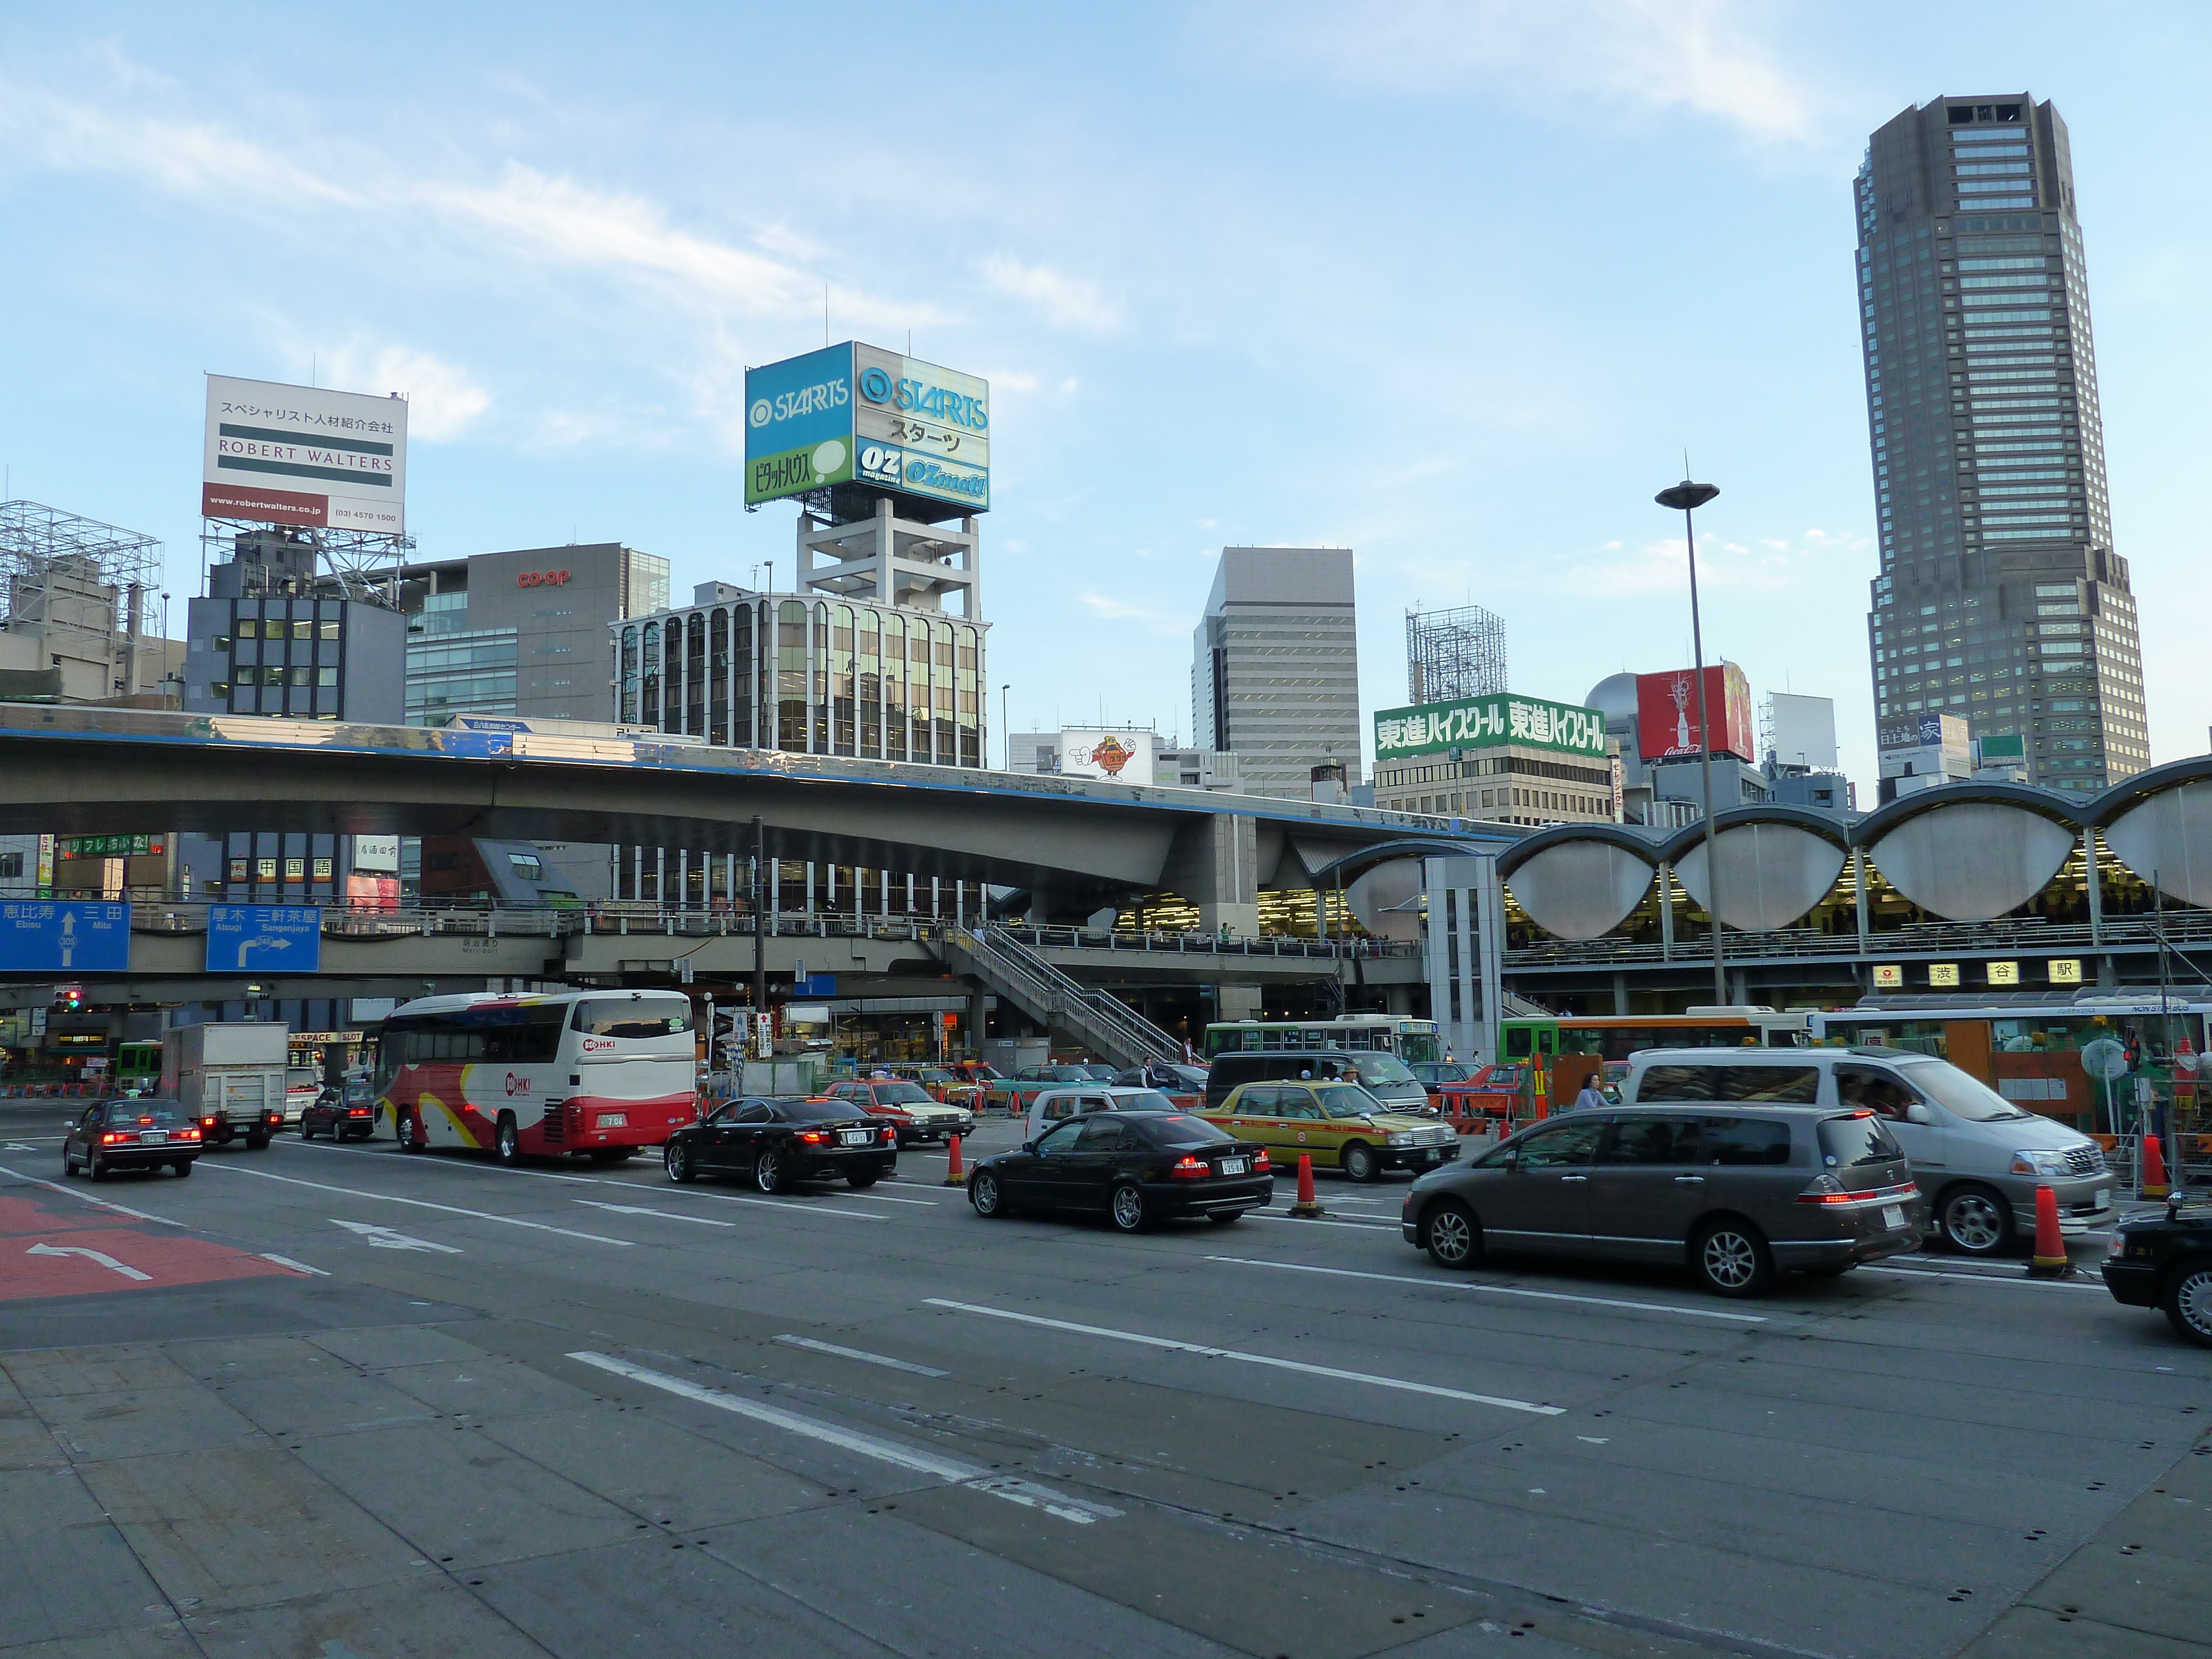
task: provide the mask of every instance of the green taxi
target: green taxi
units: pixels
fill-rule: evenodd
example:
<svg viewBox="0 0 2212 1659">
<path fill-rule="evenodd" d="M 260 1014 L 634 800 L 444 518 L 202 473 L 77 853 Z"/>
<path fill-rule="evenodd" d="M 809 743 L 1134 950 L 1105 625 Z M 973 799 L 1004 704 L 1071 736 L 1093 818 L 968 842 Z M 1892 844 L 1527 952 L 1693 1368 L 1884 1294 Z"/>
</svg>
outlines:
<svg viewBox="0 0 2212 1659">
<path fill-rule="evenodd" d="M 1315 1169 L 1339 1169 L 1355 1182 L 1371 1181 L 1385 1170 L 1425 1170 L 1457 1158 L 1461 1147 L 1451 1126 L 1423 1117 L 1391 1112 L 1363 1086 L 1343 1081 L 1248 1082 L 1232 1090 L 1219 1104 L 1194 1114 L 1241 1140 L 1265 1146 L 1278 1172 L 1294 1170 L 1299 1153 L 1310 1154 Z"/>
</svg>

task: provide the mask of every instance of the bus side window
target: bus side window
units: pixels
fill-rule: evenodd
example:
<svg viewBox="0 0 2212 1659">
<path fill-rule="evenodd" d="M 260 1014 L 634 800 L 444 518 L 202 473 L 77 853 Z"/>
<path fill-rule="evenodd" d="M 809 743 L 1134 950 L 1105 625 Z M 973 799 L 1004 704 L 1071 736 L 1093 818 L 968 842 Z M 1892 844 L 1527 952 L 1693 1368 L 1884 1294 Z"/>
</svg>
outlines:
<svg viewBox="0 0 2212 1659">
<path fill-rule="evenodd" d="M 1536 1030 L 1535 1035 L 1539 1049 L 1542 1054 L 1550 1054 L 1556 1053 L 1557 1030 L 1552 1027 L 1541 1027 Z"/>
<path fill-rule="evenodd" d="M 1508 1060 L 1526 1060 L 1531 1053 L 1531 1030 L 1525 1027 L 1509 1027 L 1505 1034 L 1506 1043 L 1505 1051 Z"/>
</svg>

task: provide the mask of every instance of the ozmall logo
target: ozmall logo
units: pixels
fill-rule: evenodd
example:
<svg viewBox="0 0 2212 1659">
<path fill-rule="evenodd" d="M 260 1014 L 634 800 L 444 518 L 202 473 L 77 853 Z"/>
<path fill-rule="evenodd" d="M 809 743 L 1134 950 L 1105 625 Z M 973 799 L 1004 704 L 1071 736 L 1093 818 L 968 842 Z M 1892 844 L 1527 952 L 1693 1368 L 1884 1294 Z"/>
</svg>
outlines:
<svg viewBox="0 0 2212 1659">
<path fill-rule="evenodd" d="M 567 584 L 571 579 L 571 573 L 565 569 L 538 572 L 526 572 L 519 574 L 516 579 L 518 586 L 526 588 L 544 586 L 558 586 Z"/>
</svg>

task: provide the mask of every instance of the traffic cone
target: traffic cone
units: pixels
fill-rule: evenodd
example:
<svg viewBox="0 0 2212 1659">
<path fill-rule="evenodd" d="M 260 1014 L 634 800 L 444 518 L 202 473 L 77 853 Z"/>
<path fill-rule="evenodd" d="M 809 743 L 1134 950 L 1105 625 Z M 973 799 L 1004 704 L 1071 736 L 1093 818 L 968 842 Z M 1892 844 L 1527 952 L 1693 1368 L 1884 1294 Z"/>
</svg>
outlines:
<svg viewBox="0 0 2212 1659">
<path fill-rule="evenodd" d="M 2074 1270 L 2062 1237 L 2055 1192 L 2049 1187 L 2039 1187 L 2036 1197 L 2036 1225 L 2033 1259 L 2027 1273 L 2030 1277 L 2055 1279 L 2069 1277 Z"/>
<path fill-rule="evenodd" d="M 2142 1199 L 2164 1199 L 2169 1195 L 2169 1184 L 2159 1136 L 2147 1133 L 2142 1136 L 2138 1194 Z"/>
<path fill-rule="evenodd" d="M 1313 1218 L 1322 1217 L 1325 1212 L 1316 1199 L 1310 1155 L 1303 1152 L 1298 1155 L 1297 1198 L 1289 1212 L 1291 1217 L 1301 1218 Z"/>
<path fill-rule="evenodd" d="M 943 1184 L 951 1187 L 960 1187 L 965 1185 L 965 1176 L 963 1169 L 962 1136 L 956 1133 L 949 1137 L 948 1171 Z"/>
</svg>

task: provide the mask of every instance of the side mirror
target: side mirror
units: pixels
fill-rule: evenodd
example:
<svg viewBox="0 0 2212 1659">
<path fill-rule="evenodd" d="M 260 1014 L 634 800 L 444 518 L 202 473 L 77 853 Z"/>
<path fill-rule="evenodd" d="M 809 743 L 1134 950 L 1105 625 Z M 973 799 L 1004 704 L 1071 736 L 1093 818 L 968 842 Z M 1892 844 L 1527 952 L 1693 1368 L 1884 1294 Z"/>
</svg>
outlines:
<svg viewBox="0 0 2212 1659">
<path fill-rule="evenodd" d="M 1509 1171 L 1517 1173 L 1522 1166 L 1521 1152 L 1518 1147 L 1507 1151 L 1503 1158 L 1503 1167 Z"/>
<path fill-rule="evenodd" d="M 1919 1102 L 1913 1102 L 1907 1106 L 1905 1114 L 1905 1121 L 1920 1125 L 1931 1125 L 1934 1121 L 1933 1115 L 1926 1104 Z"/>
<path fill-rule="evenodd" d="M 1023 1144 L 1021 1150 L 1024 1154 L 1033 1154 L 1036 1151 L 1037 1143 L 1034 1140 L 1025 1140 Z"/>
</svg>

